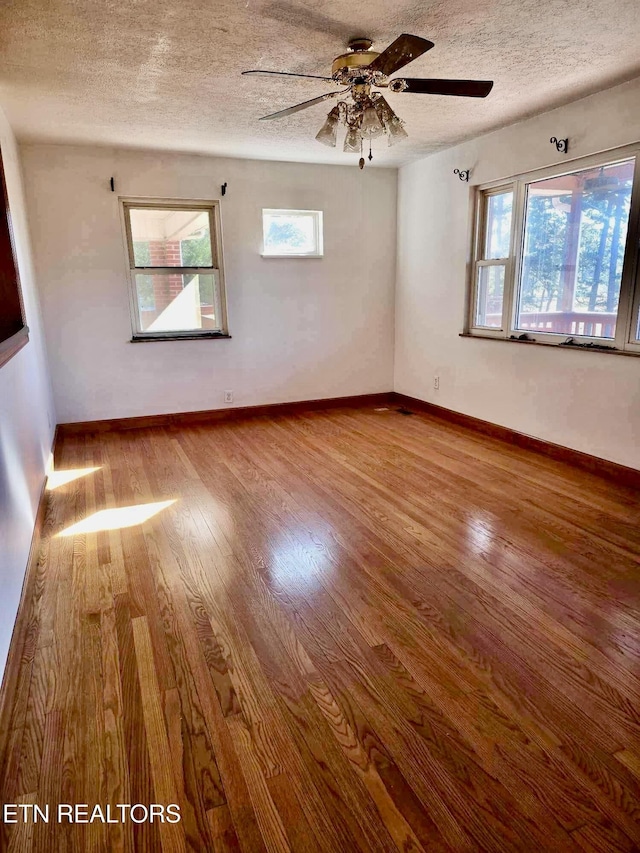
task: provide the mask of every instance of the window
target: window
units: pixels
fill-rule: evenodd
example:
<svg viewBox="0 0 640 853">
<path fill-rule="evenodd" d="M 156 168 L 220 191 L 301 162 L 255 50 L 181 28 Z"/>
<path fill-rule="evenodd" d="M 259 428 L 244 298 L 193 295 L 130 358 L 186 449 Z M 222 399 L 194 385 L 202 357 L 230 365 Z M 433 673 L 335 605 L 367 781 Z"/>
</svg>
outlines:
<svg viewBox="0 0 640 853">
<path fill-rule="evenodd" d="M 495 193 L 488 193 L 484 196 L 483 203 L 484 238 L 480 258 L 477 264 L 476 302 L 475 307 L 475 325 L 484 328 L 501 328 L 504 298 L 505 277 L 509 261 L 513 199 L 513 192 L 501 190 Z"/>
<path fill-rule="evenodd" d="M 205 337 L 227 337 L 226 313 L 221 251 L 221 239 L 218 202 L 171 202 L 123 201 L 123 212 L 130 268 L 132 309 L 134 340 Z"/>
<path fill-rule="evenodd" d="M 301 210 L 285 210 L 263 209 L 263 257 L 323 257 L 323 227 L 321 211 Z"/>
<path fill-rule="evenodd" d="M 1 153 L 0 155 L 0 199 L 2 206 L 0 213 L 0 365 L 4 364 L 28 342 L 28 329 L 25 323 L 16 256 L 11 225 L 11 216 Z"/>
<path fill-rule="evenodd" d="M 629 148 L 618 156 L 586 158 L 574 171 L 549 170 L 478 190 L 474 255 L 475 261 L 467 331 L 482 336 L 523 339 L 562 345 L 579 345 L 640 353 L 637 256 L 640 177 L 635 169 L 637 151 Z"/>
</svg>

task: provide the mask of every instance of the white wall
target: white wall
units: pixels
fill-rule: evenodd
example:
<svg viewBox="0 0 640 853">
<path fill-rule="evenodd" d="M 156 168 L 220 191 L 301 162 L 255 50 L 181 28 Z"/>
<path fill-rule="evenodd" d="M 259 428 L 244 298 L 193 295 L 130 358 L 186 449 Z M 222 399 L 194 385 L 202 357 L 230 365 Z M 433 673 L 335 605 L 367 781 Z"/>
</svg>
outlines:
<svg viewBox="0 0 640 853">
<path fill-rule="evenodd" d="M 395 390 L 464 413 L 629 466 L 640 468 L 640 360 L 582 351 L 570 351 L 459 337 L 464 322 L 466 274 L 470 240 L 471 190 L 453 174 L 453 168 L 472 169 L 471 184 L 480 184 L 640 140 L 640 80 L 636 80 L 428 157 L 400 170 L 398 194 L 398 264 L 396 302 Z M 548 139 L 569 137 L 569 158 L 558 155 Z M 440 375 L 440 391 L 433 390 L 433 375 Z"/>
<path fill-rule="evenodd" d="M 55 419 L 43 346 L 38 301 L 35 288 L 19 158 L 13 134 L 4 115 L 0 109 L 0 139 L 16 246 L 27 323 L 30 329 L 30 341 L 11 360 L 0 367 L 0 672 L 3 671 L 16 614 L 29 553 L 36 514 L 52 442 Z"/>
<path fill-rule="evenodd" d="M 396 171 L 210 158 L 192 155 L 37 144 L 22 147 L 27 192 L 58 419 L 63 422 L 223 408 L 223 390 L 232 389 L 237 406 L 389 391 L 393 381 L 393 325 L 396 231 Z M 187 198 L 218 198 L 223 181 L 229 189 L 221 204 L 230 340 L 131 343 L 126 265 L 117 196 Z M 323 209 L 325 259 L 261 259 L 261 208 Z M 110 176 L 116 178 L 116 194 L 109 191 Z"/>
</svg>

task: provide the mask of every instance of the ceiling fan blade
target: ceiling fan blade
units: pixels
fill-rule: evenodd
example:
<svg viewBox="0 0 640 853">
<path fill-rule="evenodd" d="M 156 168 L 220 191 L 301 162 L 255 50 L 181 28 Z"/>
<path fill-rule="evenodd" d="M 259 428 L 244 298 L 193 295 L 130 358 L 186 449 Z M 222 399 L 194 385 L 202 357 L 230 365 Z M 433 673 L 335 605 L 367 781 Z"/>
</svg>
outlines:
<svg viewBox="0 0 640 853">
<path fill-rule="evenodd" d="M 258 120 L 269 120 L 282 118 L 320 103 L 324 101 L 345 93 L 349 91 L 348 89 L 335 92 L 326 93 L 318 97 L 306 101 L 280 111 L 262 117 Z"/>
<path fill-rule="evenodd" d="M 407 34 L 402 34 L 377 57 L 367 68 L 381 72 L 387 77 L 435 46 L 432 42 L 418 36 Z"/>
<path fill-rule="evenodd" d="M 252 76 L 287 77 L 306 78 L 330 81 L 333 81 L 333 78 L 324 76 L 303 74 L 288 72 L 282 72 L 266 70 L 260 70 L 250 70 L 242 72 L 242 76 Z"/>
<path fill-rule="evenodd" d="M 401 92 L 483 98 L 490 93 L 493 87 L 493 81 L 454 80 L 438 79 L 395 78 L 391 83 L 391 91 Z"/>
</svg>

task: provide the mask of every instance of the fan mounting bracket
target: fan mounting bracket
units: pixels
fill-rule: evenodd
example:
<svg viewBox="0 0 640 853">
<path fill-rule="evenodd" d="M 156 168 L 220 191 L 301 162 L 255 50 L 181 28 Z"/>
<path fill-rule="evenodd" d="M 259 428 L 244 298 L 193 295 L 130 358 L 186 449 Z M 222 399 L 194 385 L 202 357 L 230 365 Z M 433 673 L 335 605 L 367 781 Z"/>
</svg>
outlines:
<svg viewBox="0 0 640 853">
<path fill-rule="evenodd" d="M 371 46 L 372 46 L 373 42 L 372 40 L 366 37 L 354 37 L 349 40 L 348 46 L 350 50 L 355 52 L 364 51 L 368 51 Z"/>
</svg>

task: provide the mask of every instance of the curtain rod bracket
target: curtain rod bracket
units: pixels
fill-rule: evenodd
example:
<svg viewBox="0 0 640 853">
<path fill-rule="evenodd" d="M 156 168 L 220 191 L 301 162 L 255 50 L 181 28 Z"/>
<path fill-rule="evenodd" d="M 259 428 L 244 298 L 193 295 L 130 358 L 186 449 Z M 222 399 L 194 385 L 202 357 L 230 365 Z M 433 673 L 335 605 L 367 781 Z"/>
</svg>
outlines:
<svg viewBox="0 0 640 853">
<path fill-rule="evenodd" d="M 568 138 L 561 139 L 554 137 L 550 137 L 550 143 L 555 145 L 558 152 L 564 154 L 568 153 Z"/>
</svg>

